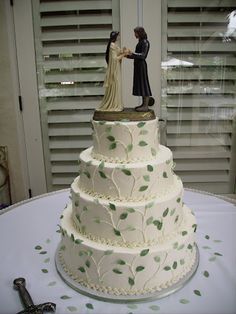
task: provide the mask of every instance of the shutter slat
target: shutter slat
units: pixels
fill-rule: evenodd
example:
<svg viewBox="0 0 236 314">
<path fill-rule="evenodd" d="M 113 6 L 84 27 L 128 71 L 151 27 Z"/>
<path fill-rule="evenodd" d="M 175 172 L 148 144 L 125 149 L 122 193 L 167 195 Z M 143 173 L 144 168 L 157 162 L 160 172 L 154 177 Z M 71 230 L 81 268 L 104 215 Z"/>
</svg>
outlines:
<svg viewBox="0 0 236 314">
<path fill-rule="evenodd" d="M 180 54 L 175 52 L 172 52 L 170 59 L 175 58 L 175 59 L 184 61 L 192 63 L 193 66 L 207 66 L 222 67 L 229 66 L 231 65 L 236 66 L 236 58 L 230 55 L 223 52 L 219 54 L 203 52 L 205 53 L 200 55 L 202 56 L 192 54 L 194 50 L 190 50 L 190 53 L 186 54 L 184 51 Z M 180 44 L 181 50 L 185 48 Z M 164 62 L 168 61 L 166 60 L 167 61 L 162 61 Z M 185 41 L 184 44 L 186 43 Z M 194 46 L 195 48 L 195 43 Z"/>
<path fill-rule="evenodd" d="M 212 68 L 206 67 L 208 68 L 193 68 L 195 69 L 188 67 L 189 68 L 180 67 L 182 68 L 177 68 L 171 69 L 166 71 L 166 75 L 168 80 L 199 80 L 223 80 L 221 79 L 228 80 L 236 80 L 236 70 L 230 70 L 226 71 L 224 67 Z"/>
<path fill-rule="evenodd" d="M 41 37 L 42 42 L 51 41 L 62 41 L 71 40 L 92 39 L 109 39 L 109 36 L 112 29 L 105 30 L 96 28 L 97 29 L 85 30 L 80 30 L 72 31 L 74 30 L 62 31 L 49 31 L 45 33 L 42 34 L 42 39 Z"/>
<path fill-rule="evenodd" d="M 186 107 L 197 107 L 195 108 L 202 107 L 215 107 L 217 103 L 217 107 L 225 108 L 226 107 L 235 107 L 235 96 L 233 95 L 194 95 L 194 97 L 191 95 L 170 95 L 169 94 L 168 99 L 167 107 L 178 107 L 180 106 L 181 108 Z"/>
<path fill-rule="evenodd" d="M 196 171 L 207 170 L 205 171 L 214 170 L 218 171 L 221 170 L 229 170 L 230 168 L 229 164 L 227 160 L 228 159 L 220 159 L 216 158 L 218 159 L 208 159 L 200 160 L 196 159 L 182 160 L 178 160 L 178 163 L 176 164 L 175 171 Z"/>
<path fill-rule="evenodd" d="M 72 44 L 74 45 L 68 44 L 59 45 L 57 44 L 51 44 L 43 47 L 42 53 L 44 56 L 57 55 L 69 56 L 73 54 L 87 54 L 92 53 L 90 54 L 99 53 L 104 53 L 106 49 L 106 44 L 100 43 L 87 43 L 83 45 L 79 44 Z"/>
<path fill-rule="evenodd" d="M 49 74 L 44 77 L 44 82 L 47 83 L 69 82 L 98 82 L 96 81 L 103 82 L 104 80 L 105 72 L 97 71 L 96 73 L 95 71 L 85 72 L 72 73 L 66 72 L 63 75 L 62 72 L 57 71 L 59 72 L 57 73 Z"/>
<path fill-rule="evenodd" d="M 76 112 L 70 111 L 60 111 L 50 112 L 50 114 L 48 116 L 48 122 L 49 124 L 56 123 L 66 123 L 85 122 L 90 122 L 92 118 L 93 114 L 93 111 L 89 110 L 81 110 Z"/>
<path fill-rule="evenodd" d="M 193 108 L 184 108 L 182 111 L 181 108 L 169 108 L 168 111 L 168 117 L 167 117 L 169 121 L 174 120 L 178 121 L 179 120 L 197 120 L 201 121 L 205 120 L 209 121 L 226 120 L 233 120 L 236 113 L 236 109 L 234 108 L 227 108 L 227 110 L 224 108 Z"/>
<path fill-rule="evenodd" d="M 225 52 L 226 48 L 226 43 L 221 42 L 219 41 L 215 41 L 206 39 L 202 42 L 190 40 L 186 40 L 180 41 L 182 40 L 177 40 L 169 41 L 167 45 L 168 46 L 167 48 L 169 52 L 217 52 Z M 232 41 L 227 43 L 227 51 L 230 52 L 235 52 L 236 50 L 236 43 Z"/>
<path fill-rule="evenodd" d="M 222 0 L 224 1 L 214 0 L 209 1 L 201 0 L 190 0 L 192 1 L 186 0 L 168 0 L 168 7 L 173 8 L 198 8 L 202 7 L 204 8 L 211 7 L 220 9 L 218 8 L 222 7 L 224 8 L 226 7 L 230 7 L 234 8 L 235 6 L 235 0 Z"/>
<path fill-rule="evenodd" d="M 178 134 L 176 135 L 168 135 L 167 138 L 167 144 L 171 149 L 173 145 L 174 146 L 205 146 L 222 146 L 231 145 L 231 139 L 229 135 L 225 134 L 207 134 L 203 135 L 199 134 L 193 134 L 189 135 L 185 134 Z"/>
<path fill-rule="evenodd" d="M 112 24 L 112 18 L 111 14 L 106 14 L 102 13 L 104 14 L 81 15 L 83 16 L 66 16 L 60 17 L 62 16 L 56 17 L 58 16 L 50 17 L 46 17 L 42 19 L 41 19 L 40 23 L 41 27 L 59 26 L 78 25 L 97 25 L 101 24 L 104 25 L 108 24 Z"/>
<path fill-rule="evenodd" d="M 74 149 L 67 150 L 59 149 L 57 150 L 51 150 L 50 160 L 53 162 L 60 161 L 77 161 L 78 163 L 78 158 L 80 153 L 82 152 L 82 149 Z"/>
<path fill-rule="evenodd" d="M 106 63 L 104 57 L 98 56 L 93 56 L 95 57 L 90 57 L 88 58 L 84 57 L 78 60 L 62 60 L 48 61 L 44 61 L 42 64 L 45 71 L 47 71 L 53 69 L 67 69 L 86 68 L 95 68 L 106 67 Z"/>
<path fill-rule="evenodd" d="M 95 87 L 92 85 L 90 86 L 85 87 L 69 88 L 61 88 L 43 89 L 43 88 L 39 91 L 40 95 L 40 97 L 55 97 L 76 96 L 90 96 L 99 95 L 99 96 L 104 94 L 104 90 L 103 87 Z"/>
<path fill-rule="evenodd" d="M 100 99 L 97 97 L 77 97 L 65 98 L 66 97 L 59 99 L 56 101 L 51 100 L 53 101 L 48 100 L 47 105 L 48 110 L 65 110 L 84 109 L 93 109 L 97 107 L 98 107 L 102 100 L 102 96 Z"/>
<path fill-rule="evenodd" d="M 195 26 L 189 26 L 187 27 L 183 25 L 184 26 L 169 26 L 167 30 L 168 37 L 195 37 L 211 37 L 218 38 L 216 37 L 222 38 L 222 34 L 226 31 L 225 25 L 219 26 L 214 26 L 216 25 L 210 26 L 202 26 L 199 28 Z"/>
<path fill-rule="evenodd" d="M 84 136 L 79 137 L 73 136 L 75 137 L 56 137 L 51 139 L 49 146 L 50 149 L 77 149 L 86 148 L 92 145 L 92 141 L 90 137 Z"/>
<path fill-rule="evenodd" d="M 224 12 L 197 12 L 191 13 L 193 12 L 188 12 L 187 14 L 183 12 L 169 12 L 168 17 L 168 22 L 171 23 L 182 23 L 180 24 L 187 23 L 218 23 L 227 22 L 227 14 L 231 12 L 230 9 L 228 12 L 222 11 Z"/>
<path fill-rule="evenodd" d="M 69 11 L 90 10 L 100 10 L 105 9 L 107 10 L 112 8 L 112 1 L 110 0 L 99 0 L 93 1 L 89 0 L 91 1 L 79 1 L 79 3 L 76 1 L 61 1 L 49 2 L 41 3 L 40 6 L 40 12 L 50 12 L 57 11 L 55 12 L 66 11 L 64 12 Z"/>
<path fill-rule="evenodd" d="M 52 124 L 49 126 L 49 130 L 48 132 L 49 136 L 63 136 L 66 134 L 69 136 L 74 136 L 75 134 L 80 136 L 83 135 L 92 135 L 92 130 L 90 124 L 87 125 L 89 126 L 82 126 L 84 127 L 78 126 L 78 122 L 70 124 L 64 125 Z"/>
<path fill-rule="evenodd" d="M 181 121 L 181 123 L 177 125 L 175 121 L 169 122 L 168 121 L 168 125 L 167 134 L 186 134 L 184 133 L 191 134 L 206 134 L 210 132 L 215 133 L 227 133 L 227 134 L 232 132 L 232 124 L 229 124 L 228 121 L 224 122 L 225 121 L 205 121 L 199 120 L 201 121 L 191 121 L 191 123 L 187 121 Z"/>
<path fill-rule="evenodd" d="M 231 154 L 231 152 L 228 146 L 207 146 L 209 147 L 203 146 L 192 146 L 188 147 L 178 146 L 172 147 L 172 149 L 173 154 L 175 160 L 176 158 L 178 163 L 181 158 L 185 160 L 198 158 L 202 159 L 207 158 L 207 159 L 212 158 L 223 158 L 230 158 Z"/>
<path fill-rule="evenodd" d="M 184 185 L 185 188 L 195 189 L 199 191 L 199 192 L 204 191 L 208 191 L 209 193 L 220 194 L 220 195 L 230 193 L 230 190 L 229 185 L 224 182 L 211 182 L 209 185 L 209 182 L 195 182 L 187 183 L 187 181 Z"/>
<path fill-rule="evenodd" d="M 229 176 L 227 171 L 180 171 L 176 173 L 182 178 L 183 178 L 184 182 L 188 183 L 193 182 L 208 182 L 208 184 L 212 182 L 229 182 Z"/>
</svg>

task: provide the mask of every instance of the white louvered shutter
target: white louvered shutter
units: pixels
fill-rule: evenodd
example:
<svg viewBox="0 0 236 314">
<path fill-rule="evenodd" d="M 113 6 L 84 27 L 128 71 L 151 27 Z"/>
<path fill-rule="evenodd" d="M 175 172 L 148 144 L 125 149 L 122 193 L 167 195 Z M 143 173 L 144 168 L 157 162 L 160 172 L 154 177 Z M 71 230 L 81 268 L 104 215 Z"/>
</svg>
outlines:
<svg viewBox="0 0 236 314">
<path fill-rule="evenodd" d="M 235 173 L 236 101 L 236 10 L 234 22 L 231 18 L 231 28 L 229 22 L 229 13 L 233 17 L 236 6 L 235 0 L 223 0 L 219 1 L 213 0 L 165 0 L 163 4 L 163 25 L 162 78 L 163 83 L 162 94 L 162 114 L 167 119 L 165 144 L 173 151 L 176 167 L 175 171 L 183 180 L 184 186 L 216 193 L 233 193 L 235 188 Z"/>
<path fill-rule="evenodd" d="M 81 151 L 92 145 L 92 132 L 90 123 L 94 110 L 99 104 L 104 93 L 103 84 L 106 65 L 104 58 L 104 54 L 111 30 L 119 30 L 119 0 L 76 0 L 72 1 L 60 0 L 32 0 L 35 38 L 39 98 L 43 139 L 48 191 L 68 187 L 78 173 L 78 156 Z"/>
</svg>

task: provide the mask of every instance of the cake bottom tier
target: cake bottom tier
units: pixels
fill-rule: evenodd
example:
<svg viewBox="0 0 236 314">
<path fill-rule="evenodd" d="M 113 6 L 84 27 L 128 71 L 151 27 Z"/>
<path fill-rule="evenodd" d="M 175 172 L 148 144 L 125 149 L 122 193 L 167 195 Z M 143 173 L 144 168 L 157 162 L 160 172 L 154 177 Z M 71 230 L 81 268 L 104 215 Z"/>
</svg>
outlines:
<svg viewBox="0 0 236 314">
<path fill-rule="evenodd" d="M 175 238 L 159 245 L 140 248 L 131 248 L 110 246 L 94 242 L 82 236 L 73 226 L 73 221 L 71 217 L 71 207 L 67 207 L 63 214 L 61 221 L 61 226 L 62 238 L 58 254 L 60 263 L 65 272 L 76 282 L 86 287 L 96 291 L 114 295 L 140 295 L 157 291 L 170 287 L 182 279 L 192 268 L 195 262 L 196 254 L 195 236 L 194 232 L 196 224 L 195 218 L 191 213 L 190 209 L 184 206 L 186 218 L 186 224 L 182 232 Z"/>
</svg>

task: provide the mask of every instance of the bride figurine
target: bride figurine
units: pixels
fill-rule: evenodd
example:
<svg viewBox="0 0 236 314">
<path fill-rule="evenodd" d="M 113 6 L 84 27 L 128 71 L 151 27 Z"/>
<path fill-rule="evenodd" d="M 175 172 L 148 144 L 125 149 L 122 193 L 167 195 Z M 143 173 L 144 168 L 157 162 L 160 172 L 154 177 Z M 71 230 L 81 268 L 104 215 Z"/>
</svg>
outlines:
<svg viewBox="0 0 236 314">
<path fill-rule="evenodd" d="M 97 111 L 122 111 L 123 107 L 121 91 L 121 62 L 122 58 L 126 55 L 126 51 L 124 47 L 123 51 L 117 44 L 117 41 L 119 36 L 119 32 L 113 30 L 110 34 L 110 38 L 107 47 L 105 57 L 107 63 L 107 67 L 104 84 L 105 89 L 105 93 L 102 101 Z"/>
</svg>

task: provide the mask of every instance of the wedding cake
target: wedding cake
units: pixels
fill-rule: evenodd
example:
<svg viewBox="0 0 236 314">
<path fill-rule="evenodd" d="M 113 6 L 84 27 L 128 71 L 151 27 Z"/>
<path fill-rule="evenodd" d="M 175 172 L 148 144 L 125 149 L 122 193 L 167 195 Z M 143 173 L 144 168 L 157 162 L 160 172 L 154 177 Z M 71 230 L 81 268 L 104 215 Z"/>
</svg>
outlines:
<svg viewBox="0 0 236 314">
<path fill-rule="evenodd" d="M 65 273 L 75 282 L 95 292 L 100 292 L 117 296 L 138 296 L 163 290 L 176 284 L 190 272 L 196 261 L 196 254 L 197 250 L 195 242 L 196 221 L 193 212 L 183 203 L 183 186 L 180 178 L 173 173 L 174 166 L 171 150 L 159 144 L 159 138 L 158 121 L 153 111 L 143 113 L 131 112 L 113 113 L 95 112 L 92 122 L 93 128 L 93 146 L 83 151 L 79 158 L 79 175 L 71 185 L 71 203 L 67 205 L 61 217 L 61 228 L 62 238 L 59 249 L 59 261 Z"/>
</svg>

